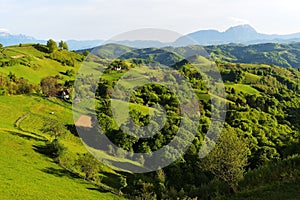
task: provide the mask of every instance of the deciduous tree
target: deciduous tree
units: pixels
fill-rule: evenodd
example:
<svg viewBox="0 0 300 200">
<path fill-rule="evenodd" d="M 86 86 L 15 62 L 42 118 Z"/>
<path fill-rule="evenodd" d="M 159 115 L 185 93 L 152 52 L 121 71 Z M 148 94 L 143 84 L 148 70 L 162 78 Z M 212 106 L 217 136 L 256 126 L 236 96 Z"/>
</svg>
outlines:
<svg viewBox="0 0 300 200">
<path fill-rule="evenodd" d="M 233 128 L 227 127 L 223 132 L 218 143 L 206 158 L 203 159 L 200 165 L 206 170 L 210 172 L 215 175 L 219 179 L 224 181 L 232 188 L 233 192 L 237 192 L 238 183 L 243 177 L 245 170 L 246 165 L 247 167 L 248 161 L 248 157 L 249 150 L 248 145 L 245 140 L 239 138 L 237 134 Z"/>
</svg>

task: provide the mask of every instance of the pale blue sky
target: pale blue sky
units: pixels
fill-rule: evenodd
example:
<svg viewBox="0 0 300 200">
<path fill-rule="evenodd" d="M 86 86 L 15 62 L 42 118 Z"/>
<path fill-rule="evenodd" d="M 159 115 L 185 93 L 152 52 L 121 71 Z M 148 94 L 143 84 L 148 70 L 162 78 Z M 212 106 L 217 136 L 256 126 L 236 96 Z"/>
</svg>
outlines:
<svg viewBox="0 0 300 200">
<path fill-rule="evenodd" d="M 175 31 L 184 34 L 203 29 L 216 29 L 222 31 L 231 26 L 241 24 L 249 23 L 260 32 L 265 33 L 277 33 L 282 34 L 300 32 L 300 3 L 296 0 L 253 0 L 249 1 L 239 0 L 80 0 L 0 0 L 0 30 L 8 30 L 12 33 L 20 33 L 33 36 L 39 39 L 46 39 L 50 38 L 59 39 L 108 39 L 113 36 L 123 32 L 141 28 L 163 28 Z"/>
</svg>

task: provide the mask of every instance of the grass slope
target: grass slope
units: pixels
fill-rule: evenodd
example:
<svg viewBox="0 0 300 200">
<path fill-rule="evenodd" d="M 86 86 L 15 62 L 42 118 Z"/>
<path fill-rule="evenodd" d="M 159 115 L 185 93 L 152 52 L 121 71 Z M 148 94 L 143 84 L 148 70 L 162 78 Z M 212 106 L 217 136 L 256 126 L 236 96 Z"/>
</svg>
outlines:
<svg viewBox="0 0 300 200">
<path fill-rule="evenodd" d="M 110 193 L 99 192 L 92 183 L 85 182 L 80 178 L 73 175 L 59 166 L 47 157 L 33 150 L 45 144 L 44 138 L 48 136 L 41 133 L 40 129 L 45 121 L 51 118 L 55 119 L 65 124 L 72 124 L 73 121 L 71 109 L 71 105 L 55 98 L 46 99 L 35 95 L 18 95 L 14 96 L 0 96 L 0 107 L 2 112 L 0 114 L 0 146 L 1 153 L 0 164 L 1 168 L 0 177 L 0 191 L 2 199 L 100 199 L 119 199 Z M 69 156 L 75 157 L 77 153 L 86 153 L 87 151 L 79 138 L 68 132 L 61 138 L 61 142 L 67 147 Z M 118 174 L 109 168 L 104 167 L 103 172 L 108 178 L 106 179 L 118 180 Z M 112 187 L 115 185 L 103 185 L 107 187 Z M 50 114 L 54 110 L 54 115 Z"/>
<path fill-rule="evenodd" d="M 71 174 L 56 164 L 49 158 L 36 152 L 33 147 L 36 146 L 43 145 L 43 142 L 32 139 L 26 139 L 22 134 L 20 137 L 12 132 L 4 131 L 0 131 L 0 164 L 1 168 L 0 173 L 0 189 L 1 199 L 52 199 L 119 199 L 118 197 L 110 193 L 99 192 L 95 186 Z"/>
<path fill-rule="evenodd" d="M 27 45 L 23 47 L 16 47 L 16 46 L 4 48 L 4 49 L 0 55 L 0 62 L 10 60 L 16 60 L 18 64 L 12 66 L 0 67 L 0 73 L 9 74 L 10 72 L 14 74 L 18 77 L 22 77 L 29 80 L 29 82 L 34 83 L 39 83 L 42 78 L 49 76 L 54 76 L 59 75 L 65 80 L 70 78 L 63 74 L 68 70 L 72 70 L 77 71 L 80 65 L 76 64 L 75 67 L 68 66 L 64 66 L 60 63 L 52 59 L 48 58 L 49 54 L 40 51 L 35 48 L 31 45 Z M 61 54 L 66 56 L 72 53 L 75 55 L 75 53 L 71 52 L 61 52 Z M 19 56 L 22 58 L 11 58 L 15 56 Z M 27 65 L 18 63 L 19 61 Z"/>
</svg>

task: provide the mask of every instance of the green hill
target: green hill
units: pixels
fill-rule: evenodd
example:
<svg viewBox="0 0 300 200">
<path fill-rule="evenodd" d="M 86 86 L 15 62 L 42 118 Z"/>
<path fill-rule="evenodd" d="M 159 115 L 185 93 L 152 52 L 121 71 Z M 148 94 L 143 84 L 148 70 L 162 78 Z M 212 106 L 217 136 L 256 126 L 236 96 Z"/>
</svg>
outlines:
<svg viewBox="0 0 300 200">
<path fill-rule="evenodd" d="M 66 80 L 71 78 L 65 74 L 66 70 L 74 70 L 75 73 L 83 60 L 83 56 L 74 52 L 63 51 L 59 51 L 51 54 L 48 53 L 38 45 L 23 45 L 22 47 L 16 46 L 7 47 L 1 50 L 0 55 L 0 60 L 1 72 L 7 75 L 10 73 L 15 74 L 18 78 L 22 77 L 28 80 L 32 83 L 40 83 L 41 79 L 47 76 L 58 76 L 62 80 Z"/>
<path fill-rule="evenodd" d="M 108 44 L 97 48 L 94 54 L 87 58 L 80 91 L 76 99 L 84 104 L 86 98 L 90 98 L 90 89 L 96 87 L 96 106 L 97 116 L 86 116 L 88 127 L 92 125 L 92 120 L 96 120 L 103 125 L 107 136 L 117 145 L 129 151 L 150 154 L 174 139 L 180 125 L 186 118 L 180 116 L 181 110 L 178 99 L 172 91 L 158 84 L 148 84 L 137 88 L 129 99 L 129 110 L 134 122 L 142 126 L 148 124 L 157 104 L 163 105 L 166 110 L 167 118 L 162 129 L 153 137 L 146 139 L 129 136 L 117 126 L 109 109 L 112 104 L 116 105 L 117 115 L 123 124 L 132 123 L 125 120 L 127 116 L 122 112 L 125 101 L 114 99 L 110 102 L 113 87 L 124 76 L 131 81 L 124 82 L 124 89 L 119 91 L 122 96 L 127 96 L 126 86 L 138 85 L 148 78 L 152 80 L 161 80 L 159 68 L 149 68 L 146 63 L 168 64 L 184 76 L 199 98 L 199 112 L 194 116 L 199 122 L 196 135 L 187 152 L 171 165 L 155 172 L 143 174 L 133 174 L 109 167 L 91 157 L 75 130 L 74 123 L 81 115 L 77 113 L 74 121 L 72 111 L 72 100 L 57 98 L 58 93 L 72 89 L 76 73 L 85 59 L 84 52 L 72 52 L 65 50 L 59 50 L 49 53 L 46 46 L 35 44 L 6 47 L 0 49 L 0 133 L 1 155 L 0 190 L 2 199 L 118 199 L 122 198 L 137 199 L 187 199 L 191 198 L 210 199 L 299 199 L 299 154 L 300 128 L 299 124 L 300 94 L 299 70 L 287 67 L 297 67 L 299 44 L 265 44 L 245 46 L 237 45 L 226 45 L 206 47 L 215 59 L 225 86 L 226 99 L 215 94 L 195 66 L 201 67 L 210 76 L 215 74 L 211 71 L 212 63 L 200 46 L 135 49 L 120 45 Z M 247 149 L 247 155 L 230 145 L 224 150 L 216 144 L 224 162 L 217 163 L 226 175 L 232 167 L 237 171 L 242 170 L 242 177 L 236 179 L 234 184 L 216 173 L 201 166 L 206 161 L 197 157 L 202 145 L 207 143 L 204 139 L 210 125 L 214 108 L 225 102 L 227 109 L 223 135 L 234 135 L 235 142 L 245 142 Z M 143 168 L 149 162 L 143 156 L 133 161 L 131 152 L 127 154 L 108 146 L 97 151 L 99 156 L 113 162 Z M 247 164 L 235 169 L 236 164 L 226 166 L 226 161 L 246 155 Z M 104 73 L 101 79 L 93 77 L 100 68 Z M 188 134 L 194 125 L 190 122 L 184 129 Z M 165 81 L 176 80 L 176 76 L 168 74 Z M 221 109 L 216 112 L 217 118 L 226 112 Z M 182 101 L 185 107 L 189 101 L 188 96 Z M 187 141 L 178 139 L 179 145 L 185 145 Z M 49 77 L 48 82 L 39 83 Z M 86 81 L 94 79 L 100 83 Z M 53 89 L 52 94 L 45 89 Z M 169 157 L 178 152 L 174 150 Z M 154 124 L 151 131 L 159 124 Z M 215 83 L 217 87 L 223 84 Z"/>
<path fill-rule="evenodd" d="M 300 54 L 299 43 L 282 44 L 272 43 L 265 43 L 267 44 L 245 45 L 232 44 L 224 45 L 208 46 L 204 48 L 211 54 L 214 59 L 222 61 L 237 63 L 241 63 L 266 64 L 279 66 L 289 68 L 287 67 L 299 68 Z"/>
<path fill-rule="evenodd" d="M 40 129 L 43 125 L 44 121 L 51 119 L 55 119 L 66 124 L 71 124 L 73 123 L 70 105 L 59 100 L 55 99 L 45 99 L 35 95 L 31 96 L 18 95 L 16 96 L 0 96 L 0 103 L 1 111 L 0 115 L 1 121 L 0 128 L 1 148 L 0 165 L 2 169 L 0 173 L 1 181 L 1 197 L 5 199 L 100 199 L 120 199 L 109 192 L 101 192 L 99 188 L 89 182 L 85 181 L 76 174 L 71 173 L 57 164 L 49 157 L 39 153 L 39 149 L 45 145 L 45 138 L 49 137 L 41 132 Z M 70 155 L 78 153 L 85 153 L 86 151 L 79 140 L 74 137 L 71 133 L 68 133 L 62 141 L 64 145 L 68 148 Z M 54 114 L 49 114 L 54 111 Z"/>
</svg>

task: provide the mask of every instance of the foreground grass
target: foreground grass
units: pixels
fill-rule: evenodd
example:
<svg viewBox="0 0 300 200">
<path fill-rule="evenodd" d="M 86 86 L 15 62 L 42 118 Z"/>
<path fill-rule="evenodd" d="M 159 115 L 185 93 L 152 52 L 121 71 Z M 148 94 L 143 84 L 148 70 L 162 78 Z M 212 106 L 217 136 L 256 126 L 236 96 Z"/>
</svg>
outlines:
<svg viewBox="0 0 300 200">
<path fill-rule="evenodd" d="M 45 121 L 51 118 L 59 121 L 65 124 L 73 124 L 73 119 L 71 105 L 58 99 L 54 98 L 47 99 L 36 95 L 19 95 L 15 96 L 0 96 L 0 106 L 1 110 L 0 115 L 0 149 L 1 153 L 0 158 L 0 164 L 1 168 L 0 177 L 1 181 L 0 186 L 1 199 L 114 199 L 119 198 L 112 194 L 101 191 L 92 184 L 63 169 L 49 158 L 35 151 L 40 147 L 45 146 L 45 138 L 50 138 L 40 131 Z M 61 139 L 62 144 L 67 147 L 67 154 L 74 160 L 78 154 L 87 153 L 86 149 L 79 138 L 68 132 Z M 105 180 L 109 185 L 102 185 L 106 188 L 115 187 L 110 182 L 114 183 L 120 176 L 108 167 L 103 167 L 102 171 L 107 177 Z M 49 113 L 54 111 L 54 115 Z"/>
<path fill-rule="evenodd" d="M 1 130 L 0 133 L 0 164 L 1 168 L 0 173 L 0 189 L 1 199 L 71 199 L 118 199 L 120 198 L 110 193 L 99 192 L 97 188 L 88 182 L 86 182 L 60 167 L 49 158 L 36 152 L 34 149 L 38 146 L 43 144 L 43 142 L 32 139 L 29 137 L 25 138 L 21 135 L 15 133 Z"/>
</svg>

